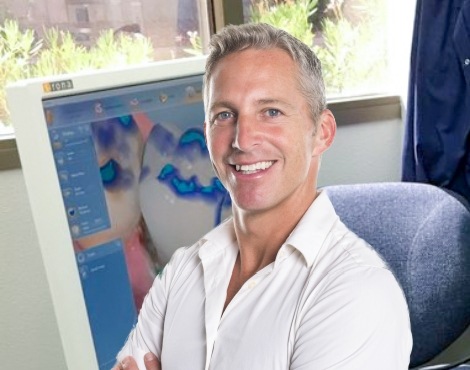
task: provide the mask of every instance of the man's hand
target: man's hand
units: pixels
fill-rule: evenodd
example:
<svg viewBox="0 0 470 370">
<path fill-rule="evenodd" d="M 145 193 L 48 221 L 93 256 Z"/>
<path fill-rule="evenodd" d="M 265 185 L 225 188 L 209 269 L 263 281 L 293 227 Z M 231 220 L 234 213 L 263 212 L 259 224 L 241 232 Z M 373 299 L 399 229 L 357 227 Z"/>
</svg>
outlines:
<svg viewBox="0 0 470 370">
<path fill-rule="evenodd" d="M 129 356 L 123 359 L 120 363 L 116 364 L 117 365 L 111 369 L 113 370 L 139 370 L 136 362 L 133 357 Z M 149 352 L 144 357 L 145 370 L 161 370 L 160 362 L 156 356 L 153 353 Z"/>
</svg>

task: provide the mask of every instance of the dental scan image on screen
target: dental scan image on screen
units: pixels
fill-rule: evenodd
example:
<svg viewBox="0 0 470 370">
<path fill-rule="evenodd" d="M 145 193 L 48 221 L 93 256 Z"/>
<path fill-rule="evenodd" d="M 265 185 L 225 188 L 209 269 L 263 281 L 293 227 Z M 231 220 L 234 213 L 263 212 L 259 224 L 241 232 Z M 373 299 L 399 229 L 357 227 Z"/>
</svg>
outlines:
<svg viewBox="0 0 470 370">
<path fill-rule="evenodd" d="M 176 79 L 44 100 L 43 108 L 74 249 L 97 357 L 100 369 L 109 369 L 114 363 L 116 354 L 121 347 L 135 322 L 143 300 L 157 273 L 168 261 L 177 248 L 191 245 L 230 213 L 230 198 L 212 169 L 203 134 L 202 76 L 191 76 Z"/>
</svg>

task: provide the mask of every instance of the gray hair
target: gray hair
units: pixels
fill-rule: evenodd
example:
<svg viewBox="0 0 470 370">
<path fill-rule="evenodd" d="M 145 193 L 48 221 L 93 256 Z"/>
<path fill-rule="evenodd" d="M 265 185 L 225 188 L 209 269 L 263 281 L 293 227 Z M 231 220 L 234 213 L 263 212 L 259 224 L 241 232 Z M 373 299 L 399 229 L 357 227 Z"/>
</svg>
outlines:
<svg viewBox="0 0 470 370">
<path fill-rule="evenodd" d="M 218 62 L 229 54 L 250 48 L 263 49 L 279 48 L 287 52 L 297 65 L 299 70 L 298 79 L 300 90 L 306 99 L 310 108 L 313 120 L 316 122 L 321 113 L 326 107 L 325 89 L 321 69 L 321 63 L 313 51 L 305 44 L 286 32 L 267 24 L 260 23 L 256 24 L 245 24 L 236 26 L 232 25 L 227 26 L 211 38 L 210 47 L 210 52 L 206 63 L 204 81 L 204 97 L 206 105 L 208 101 L 208 86 L 214 69 Z"/>
</svg>

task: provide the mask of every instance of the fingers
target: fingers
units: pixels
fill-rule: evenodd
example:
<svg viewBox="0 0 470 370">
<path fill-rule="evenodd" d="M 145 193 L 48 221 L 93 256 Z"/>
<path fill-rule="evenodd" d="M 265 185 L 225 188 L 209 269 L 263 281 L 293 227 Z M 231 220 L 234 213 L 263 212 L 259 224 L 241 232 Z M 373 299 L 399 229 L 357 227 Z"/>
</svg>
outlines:
<svg viewBox="0 0 470 370">
<path fill-rule="evenodd" d="M 149 352 L 144 357 L 144 362 L 146 369 L 147 370 L 161 370 L 161 366 L 160 362 L 156 356 L 153 353 Z"/>
<path fill-rule="evenodd" d="M 116 364 L 111 370 L 139 370 L 139 368 L 136 362 L 133 357 L 129 356 L 124 358 L 121 362 Z M 140 369 L 141 370 L 161 370 L 160 362 L 156 356 L 150 352 L 144 356 L 145 369 Z"/>
<path fill-rule="evenodd" d="M 116 363 L 115 366 L 110 370 L 121 370 L 122 368 L 120 364 L 121 363 Z"/>
<path fill-rule="evenodd" d="M 134 359 L 130 356 L 126 357 L 121 361 L 122 362 L 116 364 L 115 367 L 112 368 L 112 370 L 139 370 L 139 369 Z"/>
</svg>

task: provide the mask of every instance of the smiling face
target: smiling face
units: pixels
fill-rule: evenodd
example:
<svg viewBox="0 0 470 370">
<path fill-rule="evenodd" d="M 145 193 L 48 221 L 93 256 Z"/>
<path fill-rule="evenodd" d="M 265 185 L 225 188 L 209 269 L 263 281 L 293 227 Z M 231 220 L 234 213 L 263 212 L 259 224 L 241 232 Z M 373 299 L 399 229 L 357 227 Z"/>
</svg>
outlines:
<svg viewBox="0 0 470 370">
<path fill-rule="evenodd" d="M 316 182 L 320 155 L 330 144 L 334 135 L 334 128 L 328 118 L 333 119 L 329 111 L 322 113 L 317 131 L 306 100 L 299 89 L 297 66 L 286 52 L 277 48 L 259 50 L 253 48 L 230 54 L 218 62 L 208 83 L 207 90 L 205 134 L 212 162 L 218 176 L 232 197 L 234 211 L 259 212 L 273 209 L 286 210 L 301 204 L 310 204 L 315 196 Z"/>
</svg>

